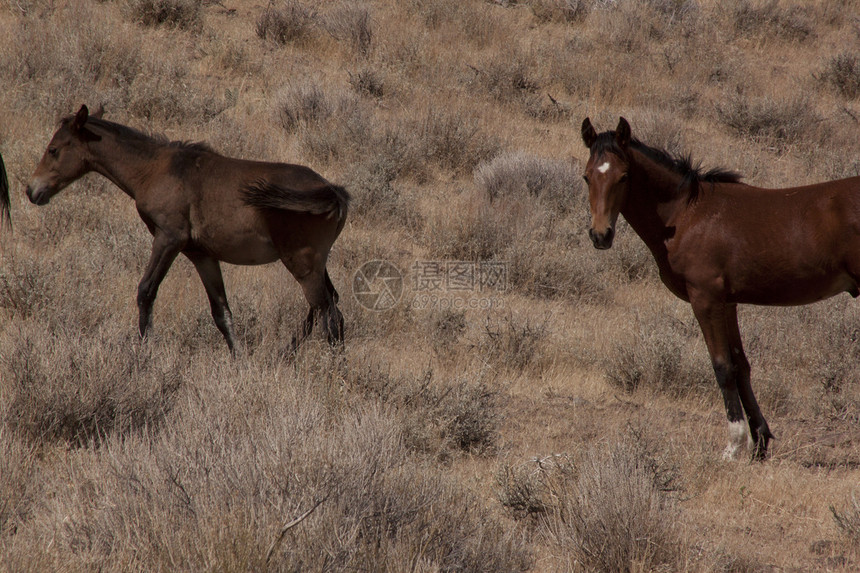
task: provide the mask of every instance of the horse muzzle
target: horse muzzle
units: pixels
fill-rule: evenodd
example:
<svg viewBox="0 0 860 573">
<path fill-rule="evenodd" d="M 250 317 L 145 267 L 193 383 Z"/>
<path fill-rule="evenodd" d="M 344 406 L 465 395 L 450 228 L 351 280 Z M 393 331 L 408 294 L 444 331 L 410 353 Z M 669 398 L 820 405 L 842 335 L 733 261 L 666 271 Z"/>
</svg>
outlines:
<svg viewBox="0 0 860 573">
<path fill-rule="evenodd" d="M 36 205 L 45 205 L 49 202 L 52 195 L 47 187 L 38 187 L 34 188 L 32 185 L 28 185 L 26 189 L 26 194 L 30 202 Z"/>
<path fill-rule="evenodd" d="M 589 229 L 589 236 L 592 241 L 594 248 L 602 250 L 609 249 L 612 245 L 615 233 L 613 228 L 609 227 L 605 232 L 598 232 L 593 229 Z"/>
</svg>

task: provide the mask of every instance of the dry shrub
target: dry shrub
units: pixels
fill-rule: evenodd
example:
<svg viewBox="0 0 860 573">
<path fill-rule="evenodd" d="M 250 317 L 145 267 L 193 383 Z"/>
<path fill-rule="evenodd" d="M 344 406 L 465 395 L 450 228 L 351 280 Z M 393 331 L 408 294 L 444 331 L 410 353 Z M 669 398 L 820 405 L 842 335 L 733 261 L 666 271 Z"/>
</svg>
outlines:
<svg viewBox="0 0 860 573">
<path fill-rule="evenodd" d="M 608 257 L 601 253 L 594 253 L 597 257 L 609 259 L 602 263 L 608 275 L 605 279 L 608 283 L 606 287 L 611 287 L 617 282 L 623 284 L 646 280 L 655 280 L 659 278 L 659 272 L 653 256 L 644 243 L 626 221 L 621 220 L 617 225 L 616 232 L 624 238 L 614 244 Z"/>
<path fill-rule="evenodd" d="M 13 535 L 25 521 L 35 498 L 37 467 L 37 452 L 35 447 L 24 438 L 4 425 L 0 427 L 0 540 Z"/>
<path fill-rule="evenodd" d="M 452 196 L 439 212 L 432 213 L 425 228 L 429 235 L 424 239 L 436 257 L 460 260 L 505 260 L 506 252 L 513 244 L 527 241 L 530 234 L 539 226 L 543 211 L 536 206 L 535 202 L 518 198 L 503 197 L 496 201 L 491 201 L 485 192 L 463 192 L 458 196 Z"/>
<path fill-rule="evenodd" d="M 575 480 L 577 473 L 576 464 L 570 456 L 561 454 L 549 455 L 551 456 L 533 458 L 527 462 L 516 464 L 505 463 L 498 469 L 495 478 L 497 496 L 501 504 L 516 519 L 539 516 L 558 509 L 559 493 L 564 491 Z"/>
<path fill-rule="evenodd" d="M 38 106 L 50 117 L 70 112 L 84 101 L 114 101 L 122 98 L 129 85 L 141 71 L 139 38 L 125 32 L 127 27 L 111 18 L 110 11 L 91 7 L 86 3 L 50 11 L 47 15 L 36 14 L 23 20 L 20 26 L 14 29 L 14 37 L 0 48 L 0 72 L 9 86 L 17 86 L 20 102 Z M 34 92 L 37 83 L 44 88 Z"/>
<path fill-rule="evenodd" d="M 46 334 L 43 322 L 23 323 L 21 332 L 8 332 L 2 341 L 5 350 L 0 364 L 6 384 L 4 399 L 3 424 L 36 440 L 61 440 L 76 445 L 84 445 L 112 433 L 123 433 L 146 426 L 156 426 L 171 408 L 173 395 L 178 385 L 178 375 L 171 361 L 155 357 L 151 348 L 131 338 L 106 330 L 91 336 L 62 331 Z"/>
<path fill-rule="evenodd" d="M 306 129 L 319 123 L 329 118 L 341 103 L 333 101 L 324 90 L 322 86 L 315 82 L 294 83 L 283 90 L 277 98 L 277 111 L 279 115 L 281 125 L 287 132 L 294 132 L 302 128 Z"/>
<path fill-rule="evenodd" d="M 404 192 L 403 187 L 394 183 L 400 170 L 396 159 L 384 153 L 380 153 L 354 165 L 349 175 L 349 186 L 354 202 L 351 206 L 351 214 L 368 222 L 381 221 L 396 222 L 420 229 L 422 221 L 409 194 Z"/>
<path fill-rule="evenodd" d="M 350 0 L 339 3 L 331 12 L 326 15 L 324 26 L 328 33 L 339 41 L 347 43 L 356 52 L 365 57 L 369 53 L 373 37 L 372 15 L 365 2 Z"/>
<path fill-rule="evenodd" d="M 375 98 L 382 98 L 387 92 L 383 75 L 375 69 L 370 67 L 364 67 L 348 73 L 349 83 L 353 90 L 360 95 Z"/>
<path fill-rule="evenodd" d="M 762 401 L 768 410 L 790 416 L 806 409 L 807 415 L 832 421 L 852 421 L 860 419 L 860 354 L 858 318 L 860 314 L 851 298 L 836 297 L 816 304 L 787 309 L 761 308 L 751 307 L 743 311 L 742 330 L 749 353 L 761 356 L 761 364 L 753 363 L 753 379 L 757 370 L 765 374 L 780 365 L 786 370 L 785 380 L 778 376 L 762 389 Z M 799 372 L 812 372 L 802 375 L 812 386 L 811 393 L 816 399 L 810 400 L 792 391 L 791 379 Z M 815 340 L 816 344 L 803 344 L 801 340 Z"/>
<path fill-rule="evenodd" d="M 601 3 L 601 10 L 592 10 L 589 22 L 593 20 L 602 30 L 601 43 L 617 52 L 635 55 L 639 62 L 642 55 L 650 52 L 653 46 L 676 34 L 679 30 L 683 36 L 694 32 L 698 27 L 694 2 L 667 0 L 650 0 L 646 2 L 621 0 Z"/>
<path fill-rule="evenodd" d="M 197 357 L 184 374 L 180 400 L 157 431 L 107 439 L 99 450 L 80 450 L 69 456 L 63 473 L 45 477 L 51 493 L 32 508 L 32 517 L 18 529 L 13 545 L 0 540 L 0 567 L 27 571 L 38 564 L 54 570 L 61 564 L 74 569 L 268 570 L 405 571 L 419 563 L 421 570 L 518 571 L 527 569 L 531 561 L 521 542 L 510 537 L 478 499 L 455 484 L 445 473 L 412 454 L 396 422 L 381 407 L 352 394 L 343 398 L 329 388 L 338 371 L 313 370 L 316 381 L 305 380 L 306 369 L 295 371 Z M 315 510 L 292 528 L 285 525 L 319 503 Z M 47 538 L 55 540 L 49 549 L 35 540 Z"/>
<path fill-rule="evenodd" d="M 685 147 L 682 132 L 683 123 L 674 111 L 666 112 L 652 111 L 639 114 L 633 118 L 628 117 L 632 122 L 635 137 L 649 145 L 666 150 L 671 155 L 680 157 L 685 155 Z"/>
<path fill-rule="evenodd" d="M 594 4 L 594 0 L 530 0 L 528 4 L 536 18 L 542 22 L 558 22 L 567 23 L 583 21 L 588 15 Z"/>
<path fill-rule="evenodd" d="M 146 26 L 154 27 L 159 26 L 175 27 L 185 30 L 197 31 L 201 29 L 203 24 L 203 3 L 198 0 L 125 0 L 125 7 L 132 20 Z"/>
<path fill-rule="evenodd" d="M 369 365 L 349 374 L 347 382 L 364 396 L 392 407 L 395 419 L 399 420 L 406 445 L 415 451 L 430 453 L 439 459 L 445 459 L 457 452 L 484 454 L 494 451 L 498 435 L 499 411 L 496 392 L 487 387 L 482 381 L 474 382 L 465 379 L 435 380 L 431 369 L 419 377 L 393 376 L 388 370 L 376 365 Z"/>
<path fill-rule="evenodd" d="M 607 296 L 621 285 L 657 278 L 657 270 L 652 255 L 624 221 L 620 220 L 617 228 L 620 238 L 610 251 L 599 251 L 594 248 L 586 232 L 589 222 L 586 210 L 578 214 L 573 212 L 560 220 L 544 211 L 542 216 L 533 218 L 534 224 L 529 233 L 519 235 L 497 256 L 508 263 L 509 284 L 515 290 L 534 296 L 554 298 L 572 297 L 578 300 L 607 302 Z M 576 206 L 582 209 L 583 201 Z"/>
<path fill-rule="evenodd" d="M 799 140 L 809 138 L 811 130 L 820 120 L 808 97 L 800 96 L 789 99 L 775 99 L 768 96 L 757 98 L 735 93 L 715 105 L 717 119 L 729 128 L 738 137 L 750 138 L 783 148 Z"/>
<path fill-rule="evenodd" d="M 590 570 L 620 572 L 646 570 L 674 569 L 681 566 L 681 541 L 676 521 L 678 512 L 671 494 L 676 488 L 676 472 L 652 452 L 652 446 L 637 439 L 627 439 L 616 443 L 593 446 L 586 450 L 576 465 L 576 472 L 561 479 L 553 492 L 557 499 L 551 512 L 543 518 L 542 529 L 553 544 Z"/>
<path fill-rule="evenodd" d="M 50 307 L 53 301 L 53 290 L 54 280 L 53 269 L 41 261 L 27 260 L 23 261 L 14 261 L 0 272 L 0 306 L 7 314 L 10 319 L 26 319 L 40 315 Z"/>
<path fill-rule="evenodd" d="M 624 391 L 631 392 L 646 388 L 678 399 L 699 392 L 713 391 L 713 376 L 705 347 L 701 340 L 700 330 L 691 313 L 682 320 L 667 312 L 652 309 L 648 311 L 636 311 L 630 330 L 618 332 L 618 337 L 607 357 L 605 366 L 609 380 Z"/>
<path fill-rule="evenodd" d="M 860 499 L 857 498 L 856 494 L 852 494 L 850 501 L 842 511 L 838 510 L 835 506 L 831 505 L 830 510 L 839 529 L 848 539 L 853 544 L 860 544 Z"/>
<path fill-rule="evenodd" d="M 481 354 L 501 368 L 510 369 L 514 371 L 521 371 L 533 364 L 538 362 L 541 355 L 541 346 L 546 342 L 548 317 L 534 323 L 528 318 L 524 318 L 511 312 L 496 321 L 488 315 L 485 320 L 480 340 L 474 344 Z"/>
<path fill-rule="evenodd" d="M 454 0 L 409 0 L 409 10 L 416 14 L 424 28 L 440 34 L 466 46 L 480 48 L 494 48 L 499 37 L 511 32 L 506 30 L 504 18 L 487 7 L 486 3 L 473 3 Z"/>
<path fill-rule="evenodd" d="M 285 0 L 281 8 L 276 8 L 271 1 L 257 19 L 255 29 L 257 36 L 262 39 L 269 40 L 281 45 L 302 40 L 310 35 L 313 28 L 316 24 L 317 16 L 316 12 L 298 0 Z"/>
<path fill-rule="evenodd" d="M 607 276 L 606 264 L 612 260 L 597 253 L 583 232 L 582 238 L 574 239 L 569 243 L 553 242 L 532 241 L 512 246 L 503 255 L 508 265 L 509 283 L 512 289 L 536 297 L 583 301 L 604 301 L 607 288 L 622 283 L 613 275 Z"/>
<path fill-rule="evenodd" d="M 468 173 L 479 163 L 498 151 L 500 145 L 495 138 L 483 132 L 476 120 L 460 110 L 444 110 L 439 106 L 431 106 L 423 117 L 419 118 L 417 126 L 418 147 L 419 151 L 418 156 L 433 160 L 440 168 L 458 174 Z"/>
<path fill-rule="evenodd" d="M 251 122 L 244 118 L 235 119 L 227 114 L 221 114 L 206 124 L 207 134 L 201 138 L 211 145 L 215 149 L 228 156 L 258 160 L 264 160 L 268 159 L 279 160 L 273 150 L 273 143 L 270 138 L 262 138 Z"/>
<path fill-rule="evenodd" d="M 461 335 L 465 333 L 467 326 L 467 319 L 464 310 L 445 308 L 447 309 L 434 309 L 430 316 L 430 320 L 432 336 L 431 335 L 432 342 L 438 356 L 442 357 L 454 355 L 453 351 L 460 341 Z"/>
<path fill-rule="evenodd" d="M 499 142 L 483 133 L 477 121 L 456 109 L 446 109 L 434 104 L 427 107 L 416 116 L 399 118 L 395 123 L 379 116 L 370 102 L 362 100 L 355 92 L 337 88 L 326 90 L 318 82 L 306 81 L 287 86 L 277 97 L 276 108 L 282 126 L 288 131 L 297 135 L 304 149 L 320 161 L 345 160 L 360 166 L 359 170 L 377 186 L 386 186 L 402 175 L 423 182 L 431 176 L 433 167 L 460 174 L 468 172 L 484 159 L 498 151 Z"/>
<path fill-rule="evenodd" d="M 540 119 L 553 119 L 553 115 L 565 116 L 564 110 L 558 107 L 554 109 L 547 106 L 546 96 L 541 92 L 543 82 L 537 72 L 540 68 L 536 63 L 537 57 L 527 53 L 512 44 L 502 53 L 498 53 L 476 66 L 469 65 L 474 75 L 468 81 L 472 88 L 480 93 L 486 93 L 498 103 L 507 104 L 524 111 L 531 116 Z"/>
<path fill-rule="evenodd" d="M 187 58 L 181 53 L 170 53 L 158 52 L 145 54 L 141 62 L 141 72 L 133 81 L 120 103 L 131 116 L 157 124 L 190 122 L 195 123 L 203 123 L 211 120 L 233 105 L 236 101 L 210 87 L 203 89 L 190 91 L 186 88 L 192 72 Z"/>
<path fill-rule="evenodd" d="M 854 99 L 860 97 L 860 52 L 844 52 L 831 57 L 825 64 L 821 72 L 816 75 L 817 80 L 848 99 Z"/>
<path fill-rule="evenodd" d="M 308 80 L 291 84 L 282 90 L 276 98 L 276 110 L 283 128 L 297 136 L 303 149 L 319 161 L 329 161 L 337 159 L 348 160 L 359 156 L 374 136 L 371 110 L 369 104 L 363 101 L 353 92 L 341 89 L 327 90 L 317 81 Z"/>
<path fill-rule="evenodd" d="M 565 213 L 575 208 L 579 208 L 584 199 L 584 188 L 580 174 L 581 169 L 577 162 L 569 160 L 556 160 L 538 157 L 521 151 L 501 153 L 489 161 L 479 164 L 474 171 L 473 176 L 478 187 L 483 189 L 493 199 L 505 196 L 527 199 L 533 197 L 542 201 L 551 209 L 560 213 Z"/>
<path fill-rule="evenodd" d="M 0 308 L 5 309 L 10 319 L 37 320 L 52 332 L 61 330 L 76 331 L 86 335 L 96 332 L 106 324 L 116 321 L 120 324 L 127 323 L 129 331 L 133 328 L 122 311 L 113 306 L 121 299 L 131 303 L 134 299 L 134 280 L 125 283 L 116 281 L 117 290 L 104 289 L 105 276 L 120 276 L 124 279 L 129 278 L 128 269 L 103 252 L 94 251 L 94 264 L 80 258 L 53 254 L 49 259 L 27 258 L 22 257 L 9 265 L 0 275 Z M 130 289 L 123 293 L 118 287 L 124 283 Z M 98 241 L 94 239 L 93 244 L 98 245 Z M 69 284 L 76 287 L 70 290 Z"/>
<path fill-rule="evenodd" d="M 787 40 L 801 42 L 815 36 L 814 13 L 810 6 L 793 5 L 786 7 L 781 6 L 779 0 L 736 0 L 732 9 L 735 28 L 741 35 L 775 37 Z"/>
</svg>

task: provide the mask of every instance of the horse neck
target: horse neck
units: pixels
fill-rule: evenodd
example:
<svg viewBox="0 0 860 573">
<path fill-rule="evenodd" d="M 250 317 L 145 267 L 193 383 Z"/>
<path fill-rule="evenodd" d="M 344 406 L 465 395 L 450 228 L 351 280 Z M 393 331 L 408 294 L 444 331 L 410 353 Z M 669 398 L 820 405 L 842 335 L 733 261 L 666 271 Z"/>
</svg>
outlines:
<svg viewBox="0 0 860 573">
<path fill-rule="evenodd" d="M 132 141 L 126 140 L 116 134 L 99 129 L 100 141 L 89 143 L 90 161 L 92 170 L 104 176 L 134 199 L 145 184 L 146 178 L 151 170 L 151 161 L 143 159 L 154 150 L 155 144 L 143 141 Z"/>
<path fill-rule="evenodd" d="M 656 163 L 638 151 L 630 149 L 629 186 L 627 197 L 621 213 L 633 229 L 643 240 L 660 263 L 666 252 L 664 242 L 672 233 L 673 221 L 679 211 L 685 208 L 687 203 L 686 189 L 682 189 L 682 176 Z"/>
</svg>

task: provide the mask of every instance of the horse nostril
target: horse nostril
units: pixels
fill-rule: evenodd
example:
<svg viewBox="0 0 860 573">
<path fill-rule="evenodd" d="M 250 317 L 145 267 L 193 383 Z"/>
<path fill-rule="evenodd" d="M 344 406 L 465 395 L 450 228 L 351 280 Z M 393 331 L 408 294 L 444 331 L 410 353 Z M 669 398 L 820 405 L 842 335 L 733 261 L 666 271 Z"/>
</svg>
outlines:
<svg viewBox="0 0 860 573">
<path fill-rule="evenodd" d="M 595 248 L 600 249 L 607 249 L 611 247 L 614 236 L 614 231 L 612 228 L 608 228 L 606 232 L 602 233 L 598 232 L 593 229 L 589 229 L 589 236 Z"/>
</svg>

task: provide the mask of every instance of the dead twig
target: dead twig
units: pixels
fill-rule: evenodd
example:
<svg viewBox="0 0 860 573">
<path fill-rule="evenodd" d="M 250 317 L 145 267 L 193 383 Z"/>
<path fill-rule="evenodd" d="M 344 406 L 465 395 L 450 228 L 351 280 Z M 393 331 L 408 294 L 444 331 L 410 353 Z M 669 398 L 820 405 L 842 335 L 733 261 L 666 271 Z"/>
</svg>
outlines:
<svg viewBox="0 0 860 573">
<path fill-rule="evenodd" d="M 281 543 L 287 531 L 296 526 L 313 513 L 328 497 L 328 494 L 326 496 L 316 501 L 312 507 L 298 517 L 284 524 L 275 540 L 271 544 L 267 552 L 266 559 L 266 564 L 268 565 L 273 554 L 278 545 Z"/>
</svg>

